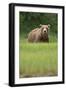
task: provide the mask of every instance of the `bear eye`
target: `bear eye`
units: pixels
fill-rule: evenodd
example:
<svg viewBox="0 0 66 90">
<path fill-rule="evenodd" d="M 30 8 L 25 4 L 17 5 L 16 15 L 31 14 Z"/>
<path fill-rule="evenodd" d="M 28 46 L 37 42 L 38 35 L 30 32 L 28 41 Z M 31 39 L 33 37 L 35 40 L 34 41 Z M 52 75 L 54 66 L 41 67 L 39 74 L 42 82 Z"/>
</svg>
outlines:
<svg viewBox="0 0 66 90">
<path fill-rule="evenodd" d="M 42 30 L 44 30 L 44 27 L 42 27 Z"/>
<path fill-rule="evenodd" d="M 48 30 L 48 27 L 45 28 Z"/>
<path fill-rule="evenodd" d="M 46 28 L 47 30 L 48 32 L 48 27 Z"/>
</svg>

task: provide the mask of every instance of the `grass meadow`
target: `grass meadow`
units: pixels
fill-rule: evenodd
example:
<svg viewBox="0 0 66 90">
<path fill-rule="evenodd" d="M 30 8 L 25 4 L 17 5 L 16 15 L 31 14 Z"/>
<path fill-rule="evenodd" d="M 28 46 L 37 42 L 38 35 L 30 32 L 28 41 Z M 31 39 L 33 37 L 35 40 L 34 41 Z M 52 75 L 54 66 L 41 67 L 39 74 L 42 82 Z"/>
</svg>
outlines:
<svg viewBox="0 0 66 90">
<path fill-rule="evenodd" d="M 28 43 L 27 39 L 23 38 L 20 38 L 19 47 L 19 68 L 20 78 L 29 77 L 35 77 L 50 76 L 56 76 L 57 74 L 58 67 L 58 63 L 57 59 L 58 61 L 57 56 L 57 40 L 56 42 L 52 41 L 55 40 L 55 37 L 52 38 L 53 37 L 49 37 L 51 38 L 49 43 Z"/>
</svg>

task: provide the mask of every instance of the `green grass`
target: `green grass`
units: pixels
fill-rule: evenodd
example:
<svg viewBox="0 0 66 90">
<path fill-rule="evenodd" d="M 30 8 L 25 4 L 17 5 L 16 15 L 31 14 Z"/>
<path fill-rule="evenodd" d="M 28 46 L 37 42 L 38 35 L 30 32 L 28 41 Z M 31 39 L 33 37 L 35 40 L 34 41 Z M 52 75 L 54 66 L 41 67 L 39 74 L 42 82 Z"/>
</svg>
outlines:
<svg viewBox="0 0 66 90">
<path fill-rule="evenodd" d="M 57 63 L 58 65 L 57 57 L 58 59 L 57 52 L 57 42 L 42 43 L 28 43 L 26 39 L 22 38 L 23 39 L 20 39 L 19 45 L 20 43 L 19 48 L 19 71 L 21 79 L 23 77 L 29 77 L 44 76 L 56 76 L 57 74 L 58 67 Z"/>
</svg>

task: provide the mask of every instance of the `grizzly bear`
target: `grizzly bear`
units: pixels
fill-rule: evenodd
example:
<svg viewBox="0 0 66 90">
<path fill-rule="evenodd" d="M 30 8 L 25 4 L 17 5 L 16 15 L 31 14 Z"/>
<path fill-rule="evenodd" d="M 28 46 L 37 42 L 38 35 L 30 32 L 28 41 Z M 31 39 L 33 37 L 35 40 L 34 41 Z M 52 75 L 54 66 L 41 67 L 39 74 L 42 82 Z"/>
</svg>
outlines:
<svg viewBox="0 0 66 90">
<path fill-rule="evenodd" d="M 49 42 L 48 31 L 50 27 L 49 23 L 48 25 L 41 25 L 41 23 L 39 28 L 37 28 L 33 29 L 30 33 L 29 31 L 28 38 L 28 42 Z"/>
</svg>

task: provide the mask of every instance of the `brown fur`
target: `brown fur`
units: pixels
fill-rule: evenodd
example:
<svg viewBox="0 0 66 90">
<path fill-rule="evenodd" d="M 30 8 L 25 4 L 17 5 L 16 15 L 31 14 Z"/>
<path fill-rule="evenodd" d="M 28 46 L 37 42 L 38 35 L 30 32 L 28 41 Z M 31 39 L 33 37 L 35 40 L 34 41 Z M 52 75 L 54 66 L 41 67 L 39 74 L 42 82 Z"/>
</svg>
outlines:
<svg viewBox="0 0 66 90">
<path fill-rule="evenodd" d="M 41 27 L 39 28 L 33 29 L 28 35 L 28 42 L 49 42 L 48 32 L 49 26 L 50 25 L 41 25 Z"/>
</svg>

